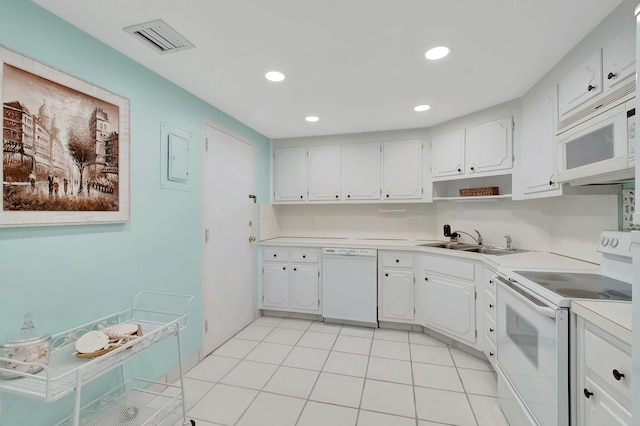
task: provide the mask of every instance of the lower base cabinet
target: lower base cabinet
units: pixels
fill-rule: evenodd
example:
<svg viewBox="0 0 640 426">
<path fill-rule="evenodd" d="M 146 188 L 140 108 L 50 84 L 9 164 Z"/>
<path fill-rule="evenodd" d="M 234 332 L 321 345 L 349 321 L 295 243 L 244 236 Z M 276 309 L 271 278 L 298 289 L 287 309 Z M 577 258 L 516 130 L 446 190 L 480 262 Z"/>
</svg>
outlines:
<svg viewBox="0 0 640 426">
<path fill-rule="evenodd" d="M 412 322 L 415 317 L 414 292 L 414 275 L 413 270 L 407 271 L 387 270 L 383 270 L 379 278 L 380 297 L 379 306 L 379 320 L 399 320 Z"/>
<path fill-rule="evenodd" d="M 265 309 L 316 314 L 320 314 L 320 297 L 319 250 L 311 248 L 264 248 L 262 254 L 263 261 L 262 288 L 262 299 L 261 308 Z"/>
<path fill-rule="evenodd" d="M 576 345 L 576 371 L 577 383 L 576 390 L 577 424 L 587 426 L 615 426 L 632 424 L 631 405 L 631 391 L 632 371 L 631 346 L 586 320 L 578 316 L 577 320 Z"/>
<path fill-rule="evenodd" d="M 425 276 L 422 281 L 422 294 L 420 295 L 423 305 L 422 313 L 426 326 L 433 328 L 459 340 L 474 345 L 476 339 L 475 316 L 475 284 L 467 283 L 435 277 Z"/>
</svg>

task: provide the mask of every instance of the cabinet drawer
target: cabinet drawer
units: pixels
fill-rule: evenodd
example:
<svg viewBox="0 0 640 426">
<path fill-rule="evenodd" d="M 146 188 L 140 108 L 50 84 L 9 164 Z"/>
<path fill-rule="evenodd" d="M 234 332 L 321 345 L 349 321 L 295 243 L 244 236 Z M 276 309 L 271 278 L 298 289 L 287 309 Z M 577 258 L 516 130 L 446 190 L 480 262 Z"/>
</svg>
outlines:
<svg viewBox="0 0 640 426">
<path fill-rule="evenodd" d="M 485 326 L 485 335 L 490 339 L 494 346 L 497 344 L 496 341 L 496 323 L 494 319 L 489 315 L 485 314 L 484 322 Z"/>
<path fill-rule="evenodd" d="M 450 258 L 435 256 L 423 256 L 421 266 L 426 270 L 448 276 L 464 279 L 472 282 L 475 278 L 475 265 L 472 263 Z"/>
<path fill-rule="evenodd" d="M 291 258 L 292 262 L 305 263 L 317 263 L 319 258 L 318 249 L 291 249 Z"/>
<path fill-rule="evenodd" d="M 395 253 L 382 253 L 382 266 L 387 267 L 413 267 L 413 254 Z"/>
<path fill-rule="evenodd" d="M 280 247 L 269 247 L 263 249 L 263 261 L 289 261 L 289 249 Z"/>
<path fill-rule="evenodd" d="M 595 376 L 599 376 L 600 380 L 606 384 L 615 398 L 617 393 L 627 403 L 620 401 L 626 408 L 630 408 L 631 390 L 631 347 L 627 344 L 609 335 L 588 323 L 585 328 L 584 339 L 584 346 L 585 368 L 588 372 L 593 372 Z M 623 377 L 618 375 L 623 373 Z"/>
<path fill-rule="evenodd" d="M 488 291 L 485 291 L 485 311 L 487 315 L 488 316 L 493 320 L 495 325 L 496 317 L 496 297 Z"/>
</svg>

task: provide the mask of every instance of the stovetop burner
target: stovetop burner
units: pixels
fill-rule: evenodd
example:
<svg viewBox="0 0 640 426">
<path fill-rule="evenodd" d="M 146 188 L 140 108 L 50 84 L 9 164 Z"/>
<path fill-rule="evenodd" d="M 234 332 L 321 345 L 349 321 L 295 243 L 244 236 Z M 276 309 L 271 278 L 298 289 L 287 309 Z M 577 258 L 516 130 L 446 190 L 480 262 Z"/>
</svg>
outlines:
<svg viewBox="0 0 640 426">
<path fill-rule="evenodd" d="M 631 284 L 598 274 L 588 273 L 543 272 L 540 271 L 513 271 L 534 283 L 539 285 L 562 296 L 570 298 L 614 300 L 623 301 L 632 301 L 632 295 Z"/>
</svg>

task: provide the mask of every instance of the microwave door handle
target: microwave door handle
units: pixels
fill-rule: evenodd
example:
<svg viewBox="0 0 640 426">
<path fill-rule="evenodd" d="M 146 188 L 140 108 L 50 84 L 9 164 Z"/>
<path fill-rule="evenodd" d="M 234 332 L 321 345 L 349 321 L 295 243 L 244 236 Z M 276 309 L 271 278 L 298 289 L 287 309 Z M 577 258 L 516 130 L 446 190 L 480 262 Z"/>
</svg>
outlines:
<svg viewBox="0 0 640 426">
<path fill-rule="evenodd" d="M 552 308 L 545 305 L 542 306 L 537 303 L 542 304 L 542 302 L 528 293 L 521 289 L 517 286 L 513 284 L 513 281 L 505 283 L 503 279 L 499 279 L 499 285 L 503 286 L 509 293 L 513 295 L 538 313 L 546 317 L 551 318 L 555 320 L 556 316 L 556 310 Z M 522 295 L 526 293 L 526 297 Z M 538 303 L 535 302 L 532 300 L 536 300 Z"/>
</svg>

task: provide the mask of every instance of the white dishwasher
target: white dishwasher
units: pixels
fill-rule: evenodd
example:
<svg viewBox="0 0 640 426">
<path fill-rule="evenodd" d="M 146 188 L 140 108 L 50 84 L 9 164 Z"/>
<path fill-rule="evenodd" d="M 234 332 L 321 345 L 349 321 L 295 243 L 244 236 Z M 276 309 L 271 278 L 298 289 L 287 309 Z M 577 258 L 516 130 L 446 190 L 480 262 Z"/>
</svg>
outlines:
<svg viewBox="0 0 640 426">
<path fill-rule="evenodd" d="M 377 250 L 367 249 L 341 248 L 323 248 L 322 253 L 322 315 L 326 321 L 353 323 L 377 327 Z"/>
</svg>

